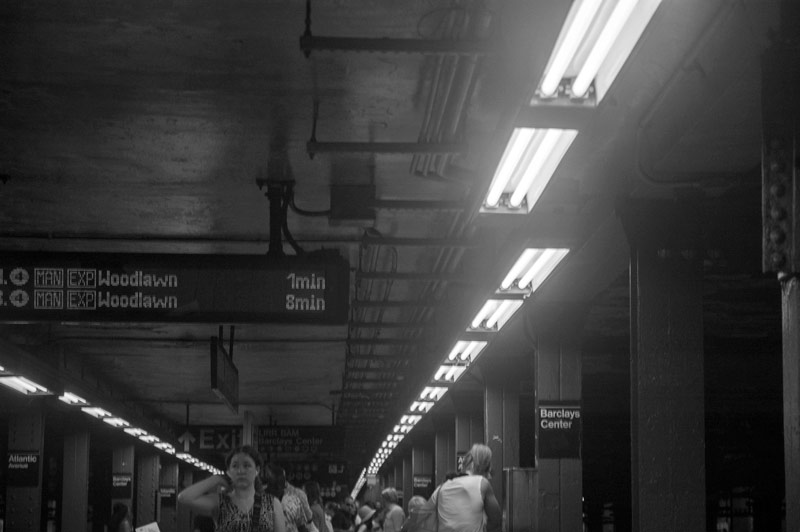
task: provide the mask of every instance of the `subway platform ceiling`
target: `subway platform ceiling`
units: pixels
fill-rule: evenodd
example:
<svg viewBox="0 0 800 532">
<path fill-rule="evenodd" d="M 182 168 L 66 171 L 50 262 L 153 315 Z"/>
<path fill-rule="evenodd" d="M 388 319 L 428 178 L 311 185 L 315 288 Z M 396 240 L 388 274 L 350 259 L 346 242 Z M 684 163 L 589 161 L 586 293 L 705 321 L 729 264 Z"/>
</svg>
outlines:
<svg viewBox="0 0 800 532">
<path fill-rule="evenodd" d="M 0 357 L 76 386 L 93 401 L 112 400 L 176 436 L 184 425 L 269 424 L 343 426 L 355 466 L 365 467 L 387 433 L 425 386 L 524 247 L 557 247 L 571 250 L 554 272 L 493 339 L 452 390 L 479 389 L 483 364 L 533 351 L 530 330 L 551 305 L 586 305 L 584 372 L 587 388 L 627 391 L 623 375 L 628 359 L 627 241 L 615 208 L 622 199 L 697 199 L 702 203 L 706 258 L 705 331 L 711 345 L 780 341 L 780 296 L 775 276 L 761 273 L 761 57 L 779 28 L 779 1 L 663 0 L 617 75 L 594 104 L 532 99 L 571 4 L 567 1 L 215 0 L 56 2 L 9 0 L 0 3 L 0 238 L 2 285 Z M 13 269 L 73 260 L 87 270 L 116 273 L 109 285 L 170 282 L 169 272 L 193 272 L 199 310 L 181 299 L 174 313 L 134 311 L 134 298 L 107 300 L 105 311 L 21 313 Z M 579 131 L 531 212 L 504 213 L 481 206 L 514 127 L 558 126 L 562 123 Z M 234 413 L 209 386 L 210 338 L 220 337 L 239 371 L 238 410 Z M 294 277 L 299 315 L 286 310 L 287 292 L 247 284 L 254 265 Z M 224 314 L 216 310 L 240 303 L 279 309 L 265 316 Z M 316 290 L 320 270 L 296 267 L 300 260 L 337 267 L 325 277 L 327 296 Z M 5 414 L 24 404 L 17 393 L 0 391 Z M 326 300 L 325 320 L 315 318 L 318 302 L 305 293 Z M 67 306 L 66 300 L 36 299 L 32 289 L 28 302 Z M 435 408 L 447 411 L 459 394 L 447 394 Z M 247 275 L 235 273 L 247 261 Z"/>
</svg>

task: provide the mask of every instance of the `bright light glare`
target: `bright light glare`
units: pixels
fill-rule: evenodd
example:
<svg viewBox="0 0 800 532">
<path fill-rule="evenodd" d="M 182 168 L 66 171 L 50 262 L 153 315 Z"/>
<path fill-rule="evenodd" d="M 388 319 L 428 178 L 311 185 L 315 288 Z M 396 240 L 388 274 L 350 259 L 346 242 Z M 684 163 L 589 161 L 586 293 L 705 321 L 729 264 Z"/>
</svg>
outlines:
<svg viewBox="0 0 800 532">
<path fill-rule="evenodd" d="M 538 200 L 576 136 L 578 132 L 574 130 L 548 129 L 544 137 L 533 155 L 525 164 L 521 177 L 509 199 L 509 205 L 514 208 L 520 207 L 524 199 L 528 198 L 528 210 L 530 211 Z"/>
<path fill-rule="evenodd" d="M 571 8 L 557 41 L 544 75 L 540 88 L 541 93 L 545 96 L 552 96 L 556 93 L 558 86 L 574 56 L 601 4 L 601 0 L 577 0 Z"/>
<path fill-rule="evenodd" d="M 501 290 L 506 290 L 510 288 L 519 277 L 520 273 L 524 270 L 529 267 L 530 263 L 541 253 L 541 250 L 530 248 L 524 250 L 521 255 L 509 271 L 503 280 L 500 286 Z"/>
<path fill-rule="evenodd" d="M 485 201 L 486 206 L 496 207 L 519 162 L 522 158 L 526 150 L 532 143 L 536 130 L 532 128 L 518 128 L 514 129 L 496 170 Z"/>
<path fill-rule="evenodd" d="M 101 408 L 97 407 L 84 407 L 80 409 L 85 413 L 89 415 L 98 419 L 108 417 L 112 417 L 111 413 Z"/>
<path fill-rule="evenodd" d="M 562 248 L 549 248 L 543 249 L 529 248 L 524 251 L 501 283 L 500 290 L 506 290 L 512 287 L 523 289 L 529 288 L 531 292 L 535 291 L 567 254 L 570 250 Z"/>
<path fill-rule="evenodd" d="M 544 250 L 537 259 L 531 265 L 527 272 L 520 278 L 519 283 L 520 287 L 525 288 L 530 288 L 531 292 L 536 291 L 568 253 L 569 249 L 562 249 L 554 248 Z"/>
<path fill-rule="evenodd" d="M 497 330 L 501 329 L 511 317 L 522 305 L 524 301 L 517 299 L 507 300 L 489 299 L 483 306 L 472 322 L 472 328 L 477 329 L 481 328 L 492 329 L 496 326 Z"/>
<path fill-rule="evenodd" d="M 125 427 L 130 425 L 128 422 L 121 418 L 115 417 L 106 417 L 102 419 L 106 423 L 115 427 Z"/>
<path fill-rule="evenodd" d="M 572 85 L 572 94 L 577 97 L 583 97 L 591 84 L 603 62 L 606 58 L 611 47 L 621 32 L 636 5 L 637 0 L 619 0 L 606 24 L 574 81 Z"/>
<path fill-rule="evenodd" d="M 65 391 L 63 395 L 59 396 L 59 400 L 67 404 L 72 405 L 88 405 L 88 402 L 84 399 L 74 394 Z"/>
<path fill-rule="evenodd" d="M 4 377 L 0 377 L 0 384 L 1 384 L 18 392 L 26 395 L 33 394 L 45 394 L 50 393 L 48 389 L 24 377 L 18 376 Z"/>
</svg>

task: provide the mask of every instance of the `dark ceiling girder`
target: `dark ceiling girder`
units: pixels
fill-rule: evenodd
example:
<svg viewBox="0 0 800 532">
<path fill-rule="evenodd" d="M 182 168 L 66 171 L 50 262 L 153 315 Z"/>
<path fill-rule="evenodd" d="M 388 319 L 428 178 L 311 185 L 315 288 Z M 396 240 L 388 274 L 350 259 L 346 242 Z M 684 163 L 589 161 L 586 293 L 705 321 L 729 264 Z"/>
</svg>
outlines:
<svg viewBox="0 0 800 532">
<path fill-rule="evenodd" d="M 348 340 L 349 345 L 410 345 L 423 343 L 423 340 L 416 338 L 411 338 L 407 339 L 403 338 L 358 338 Z"/>
<path fill-rule="evenodd" d="M 353 300 L 352 305 L 357 308 L 387 308 L 391 307 L 396 308 L 420 308 L 427 307 L 431 308 L 436 306 L 436 301 L 422 301 L 400 300 L 374 301 L 367 301 Z"/>
<path fill-rule="evenodd" d="M 426 39 L 378 38 L 326 37 L 319 37 L 311 35 L 301 35 L 300 40 L 300 48 L 307 57 L 314 51 L 370 52 L 387 53 L 410 53 L 456 55 L 487 55 L 496 53 L 497 49 L 482 42 Z"/>
<path fill-rule="evenodd" d="M 429 201 L 421 200 L 384 200 L 376 199 L 369 202 L 369 207 L 378 210 L 421 210 L 444 211 L 463 211 L 469 207 L 463 202 L 453 201 L 437 201 L 433 200 Z"/>
<path fill-rule="evenodd" d="M 428 272 L 393 272 L 371 271 L 367 272 L 361 271 L 356 271 L 355 275 L 357 280 L 362 279 L 390 280 L 397 281 L 439 281 L 465 283 L 470 282 L 463 276 L 450 273 Z"/>
<path fill-rule="evenodd" d="M 413 238 L 391 237 L 379 237 L 366 235 L 362 239 L 362 245 L 369 245 L 406 246 L 448 248 L 449 247 L 470 248 L 479 247 L 486 243 L 472 239 L 444 238 Z"/>
<path fill-rule="evenodd" d="M 432 327 L 431 323 L 394 322 L 377 322 L 355 321 L 349 323 L 352 328 L 361 328 L 365 329 L 369 328 L 386 329 L 419 329 L 430 328 Z"/>
<path fill-rule="evenodd" d="M 444 142 L 438 143 L 404 142 L 321 142 L 311 139 L 307 144 L 307 153 L 311 156 L 317 153 L 352 153 L 356 152 L 367 153 L 385 153 L 408 154 L 418 153 L 453 154 L 465 153 L 468 149 L 467 145 L 463 143 Z"/>
</svg>

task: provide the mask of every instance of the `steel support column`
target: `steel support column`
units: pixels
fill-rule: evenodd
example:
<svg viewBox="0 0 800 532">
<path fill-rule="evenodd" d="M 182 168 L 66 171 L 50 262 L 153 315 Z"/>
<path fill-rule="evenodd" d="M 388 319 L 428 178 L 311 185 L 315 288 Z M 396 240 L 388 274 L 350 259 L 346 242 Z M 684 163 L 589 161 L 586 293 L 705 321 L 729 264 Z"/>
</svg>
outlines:
<svg viewBox="0 0 800 532">
<path fill-rule="evenodd" d="M 65 532 L 80 532 L 85 530 L 87 525 L 89 481 L 89 462 L 90 434 L 86 429 L 64 436 L 63 463 L 62 505 L 61 529 Z"/>
<path fill-rule="evenodd" d="M 177 491 L 178 493 L 179 465 L 177 462 L 167 464 L 163 464 L 160 469 L 159 479 L 157 512 L 159 525 L 161 532 L 178 532 Z"/>
<path fill-rule="evenodd" d="M 8 449 L 9 453 L 8 463 L 11 463 L 13 455 L 19 457 L 15 462 L 16 467 L 13 478 L 9 473 L 6 491 L 7 502 L 5 532 L 27 532 L 41 530 L 41 514 L 44 432 L 45 423 L 43 406 L 40 399 L 34 399 L 33 405 L 9 419 Z"/>
<path fill-rule="evenodd" d="M 414 443 L 411 454 L 412 466 L 412 490 L 404 502 L 404 508 L 407 513 L 408 509 L 408 500 L 415 495 L 420 495 L 428 499 L 433 492 L 434 480 L 434 457 L 432 447 L 433 441 L 429 438 L 423 438 Z"/>
<path fill-rule="evenodd" d="M 471 393 L 450 392 L 455 410 L 455 446 L 457 471 L 461 464 L 464 454 L 469 450 L 473 443 L 484 443 L 484 425 L 482 403 L 482 395 Z"/>
<path fill-rule="evenodd" d="M 399 490 L 400 486 L 397 480 L 396 469 L 396 464 L 392 464 L 392 465 L 387 472 L 386 477 L 386 487 L 393 487 Z"/>
<path fill-rule="evenodd" d="M 674 202 L 652 202 L 627 205 L 620 211 L 631 248 L 630 285 L 631 297 L 631 417 L 632 531 L 651 532 L 666 530 L 703 530 L 706 526 L 703 337 L 702 252 L 700 242 L 699 208 L 689 197 L 679 205 Z"/>
<path fill-rule="evenodd" d="M 402 459 L 402 488 L 403 500 L 401 504 L 405 508 L 409 499 L 413 494 L 413 473 L 412 454 L 412 450 L 409 449 L 404 452 Z"/>
<path fill-rule="evenodd" d="M 490 481 L 497 497 L 501 501 L 503 492 L 503 484 L 502 472 L 505 467 L 519 467 L 519 404 L 520 374 L 518 365 L 509 361 L 495 362 L 482 366 L 485 384 L 484 395 L 484 418 L 485 442 L 492 450 L 492 465 L 494 473 Z"/>
<path fill-rule="evenodd" d="M 537 343 L 534 358 L 536 381 L 536 408 L 539 412 L 542 404 L 580 404 L 582 396 L 581 355 L 581 333 L 585 313 L 580 308 L 553 305 L 547 312 L 548 318 L 546 323 L 539 323 L 536 331 Z M 537 503 L 539 509 L 538 530 L 566 531 L 582 529 L 582 455 L 567 457 L 570 453 L 565 451 L 565 457 L 541 458 L 541 426 L 536 425 L 536 462 L 539 491 Z"/>
<path fill-rule="evenodd" d="M 177 530 L 181 531 L 192 530 L 193 519 L 194 517 L 191 511 L 187 505 L 178 505 L 177 512 Z M 183 465 L 179 465 L 179 474 L 181 479 L 180 484 L 181 489 L 191 486 L 195 480 L 195 473 L 193 469 Z"/>
<path fill-rule="evenodd" d="M 125 504 L 128 508 L 132 516 L 134 511 L 134 490 L 136 482 L 134 471 L 134 461 L 135 449 L 133 445 L 125 445 L 113 449 L 112 456 L 112 470 L 111 489 L 112 493 L 111 504 L 112 508 L 117 503 Z"/>
<path fill-rule="evenodd" d="M 439 485 L 444 481 L 448 472 L 455 471 L 457 466 L 456 461 L 455 438 L 455 420 L 453 416 L 449 415 L 441 415 L 434 418 L 434 423 L 436 430 L 434 437 L 434 458 L 435 470 L 434 485 Z"/>
<path fill-rule="evenodd" d="M 786 518 L 786 530 L 800 530 L 800 320 L 800 280 L 795 275 L 782 281 L 783 343 L 783 399 L 784 455 Z"/>
<path fill-rule="evenodd" d="M 136 524 L 139 526 L 158 520 L 157 496 L 158 492 L 160 457 L 156 454 L 140 454 L 137 458 L 136 493 Z"/>
<path fill-rule="evenodd" d="M 782 0 L 780 32 L 762 58 L 762 127 L 763 137 L 762 160 L 762 234 L 763 266 L 765 272 L 776 272 L 781 283 L 782 297 L 783 419 L 784 456 L 785 530 L 800 530 L 800 324 L 800 288 L 797 281 L 800 270 L 800 151 L 800 105 L 795 91 L 800 80 L 800 45 L 796 37 L 800 28 L 800 8 L 795 0 Z M 759 521 L 754 522 L 756 529 L 779 526 L 776 521 L 763 523 Z"/>
</svg>

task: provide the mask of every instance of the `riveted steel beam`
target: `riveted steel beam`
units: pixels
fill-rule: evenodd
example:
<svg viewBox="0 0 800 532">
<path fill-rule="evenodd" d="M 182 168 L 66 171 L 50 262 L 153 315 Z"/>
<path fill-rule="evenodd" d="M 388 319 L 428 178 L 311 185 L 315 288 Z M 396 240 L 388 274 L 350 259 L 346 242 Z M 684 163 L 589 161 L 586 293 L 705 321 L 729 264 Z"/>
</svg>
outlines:
<svg viewBox="0 0 800 532">
<path fill-rule="evenodd" d="M 355 274 L 356 279 L 390 280 L 397 281 L 434 281 L 468 283 L 467 279 L 460 275 L 450 273 L 428 272 L 388 272 L 372 271 L 366 272 L 358 270 Z"/>
<path fill-rule="evenodd" d="M 300 38 L 300 48 L 307 57 L 314 51 L 370 52 L 375 53 L 411 53 L 445 55 L 487 55 L 496 53 L 496 48 L 479 41 L 464 41 L 429 39 L 377 38 L 330 37 L 304 34 Z"/>
<path fill-rule="evenodd" d="M 418 153 L 437 154 L 457 154 L 466 152 L 468 148 L 466 144 L 462 143 L 443 142 L 439 143 L 401 142 L 321 142 L 311 139 L 307 144 L 307 153 L 311 156 L 317 153 L 328 153 L 337 152 L 352 153 L 356 152 L 367 153 L 385 153 L 408 154 Z"/>
</svg>

